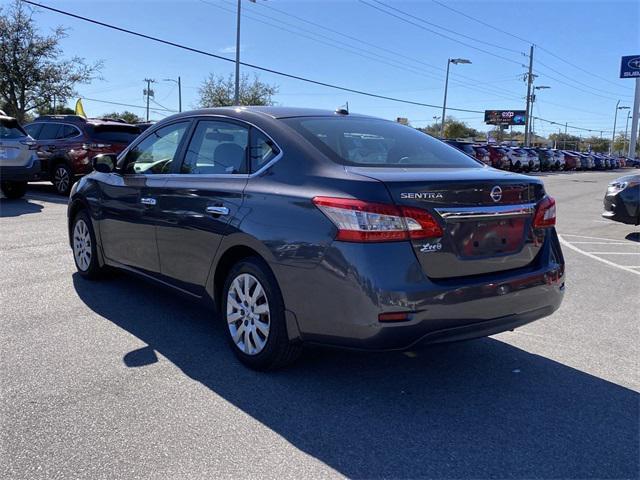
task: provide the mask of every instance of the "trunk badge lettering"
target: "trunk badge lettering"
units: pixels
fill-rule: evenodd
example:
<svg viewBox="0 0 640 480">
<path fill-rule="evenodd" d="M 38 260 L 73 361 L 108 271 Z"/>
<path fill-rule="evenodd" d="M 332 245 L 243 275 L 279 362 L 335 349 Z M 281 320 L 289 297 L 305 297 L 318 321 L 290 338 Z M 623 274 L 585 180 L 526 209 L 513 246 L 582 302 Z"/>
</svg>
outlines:
<svg viewBox="0 0 640 480">
<path fill-rule="evenodd" d="M 497 203 L 498 202 L 502 199 L 502 191 L 501 187 L 497 186 L 494 186 L 491 191 L 490 193 L 490 197 L 493 201 Z"/>
<path fill-rule="evenodd" d="M 420 252 L 425 253 L 440 251 L 442 249 L 442 245 L 439 241 L 438 243 L 430 244 L 425 244 L 421 246 L 420 251 Z"/>
<path fill-rule="evenodd" d="M 443 197 L 442 193 L 436 192 L 404 192 L 400 194 L 401 199 L 425 199 L 429 200 L 442 199 Z"/>
</svg>

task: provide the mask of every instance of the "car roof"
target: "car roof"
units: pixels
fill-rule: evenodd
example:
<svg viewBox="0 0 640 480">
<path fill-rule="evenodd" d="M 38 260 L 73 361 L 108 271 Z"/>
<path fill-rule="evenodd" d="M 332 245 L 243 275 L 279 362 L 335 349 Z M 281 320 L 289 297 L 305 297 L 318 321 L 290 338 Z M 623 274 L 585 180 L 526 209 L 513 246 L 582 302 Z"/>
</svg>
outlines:
<svg viewBox="0 0 640 480">
<path fill-rule="evenodd" d="M 380 118 L 352 113 L 345 113 L 329 110 L 309 108 L 274 106 L 242 106 L 240 107 L 221 107 L 200 109 L 179 113 L 166 118 L 175 119 L 197 115 L 223 115 L 235 118 L 241 118 L 253 115 L 257 115 L 277 119 L 297 117 L 317 117 L 321 116 L 328 117 L 352 117 L 378 119 Z"/>
<path fill-rule="evenodd" d="M 76 115 L 43 115 L 34 119 L 32 123 L 53 122 L 64 122 L 77 125 L 86 124 L 93 125 L 120 126 L 127 125 L 136 126 L 126 122 L 115 120 L 86 118 Z"/>
</svg>

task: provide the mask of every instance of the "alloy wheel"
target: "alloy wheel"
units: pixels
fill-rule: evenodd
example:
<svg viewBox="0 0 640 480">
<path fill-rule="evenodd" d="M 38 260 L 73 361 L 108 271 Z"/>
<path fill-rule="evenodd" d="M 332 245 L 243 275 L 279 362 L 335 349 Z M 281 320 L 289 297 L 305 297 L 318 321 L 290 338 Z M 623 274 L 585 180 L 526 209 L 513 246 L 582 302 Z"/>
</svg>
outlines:
<svg viewBox="0 0 640 480">
<path fill-rule="evenodd" d="M 75 224 L 73 235 L 73 250 L 76 263 L 79 269 L 83 271 L 87 271 L 90 265 L 92 256 L 92 252 L 91 237 L 88 226 L 84 220 L 80 219 Z"/>
<path fill-rule="evenodd" d="M 227 297 L 226 320 L 234 343 L 242 352 L 248 355 L 256 355 L 264 349 L 268 339 L 271 324 L 269 304 L 265 290 L 256 277 L 245 272 L 235 277 L 228 290 Z"/>
<path fill-rule="evenodd" d="M 54 184 L 59 193 L 65 193 L 68 189 L 70 181 L 69 171 L 63 166 L 58 166 L 54 173 Z"/>
</svg>

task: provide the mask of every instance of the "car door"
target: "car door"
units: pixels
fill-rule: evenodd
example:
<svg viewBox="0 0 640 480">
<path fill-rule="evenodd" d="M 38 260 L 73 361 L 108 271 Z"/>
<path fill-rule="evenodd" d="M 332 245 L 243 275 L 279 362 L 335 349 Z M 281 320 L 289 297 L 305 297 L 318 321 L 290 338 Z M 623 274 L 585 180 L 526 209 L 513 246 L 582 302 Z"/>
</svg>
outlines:
<svg viewBox="0 0 640 480">
<path fill-rule="evenodd" d="M 100 183 L 100 206 L 101 212 L 99 226 L 104 255 L 109 260 L 155 276 L 161 273 L 156 240 L 156 224 L 161 215 L 159 211 L 158 199 L 180 153 L 191 121 L 182 120 L 155 129 L 135 143 L 120 160 L 118 172 L 106 174 Z"/>
<path fill-rule="evenodd" d="M 179 172 L 171 176 L 166 183 L 163 194 L 158 200 L 158 208 L 163 213 L 158 225 L 157 234 L 162 276 L 170 278 L 176 286 L 197 294 L 202 294 L 214 256 L 223 236 L 234 230 L 234 220 L 239 214 L 243 201 L 243 192 L 248 179 L 248 163 L 250 126 L 220 117 L 205 117 L 195 121 Z"/>
</svg>

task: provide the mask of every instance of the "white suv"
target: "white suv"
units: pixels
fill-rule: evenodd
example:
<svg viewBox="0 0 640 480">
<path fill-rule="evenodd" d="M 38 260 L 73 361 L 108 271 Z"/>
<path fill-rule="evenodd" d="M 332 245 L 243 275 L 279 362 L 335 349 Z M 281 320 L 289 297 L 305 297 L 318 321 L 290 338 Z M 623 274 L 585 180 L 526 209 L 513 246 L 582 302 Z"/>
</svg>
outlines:
<svg viewBox="0 0 640 480">
<path fill-rule="evenodd" d="M 40 163 L 36 151 L 36 142 L 28 135 L 15 118 L 0 114 L 0 189 L 7 198 L 20 198 L 25 194 L 28 181 L 37 177 L 40 170 Z"/>
</svg>

